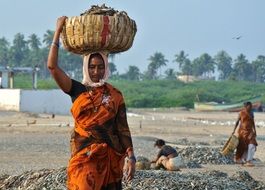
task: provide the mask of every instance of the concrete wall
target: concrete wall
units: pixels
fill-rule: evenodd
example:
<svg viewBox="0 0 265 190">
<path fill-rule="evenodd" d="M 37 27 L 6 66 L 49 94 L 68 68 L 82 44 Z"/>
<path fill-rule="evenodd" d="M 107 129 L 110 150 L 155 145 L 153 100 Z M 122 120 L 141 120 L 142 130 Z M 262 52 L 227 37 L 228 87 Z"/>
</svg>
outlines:
<svg viewBox="0 0 265 190">
<path fill-rule="evenodd" d="M 0 89 L 0 110 L 17 111 L 21 110 L 20 109 L 20 96 L 21 90 L 19 89 Z"/>
<path fill-rule="evenodd" d="M 0 89 L 0 110 L 21 111 L 25 112 L 40 113 L 50 113 L 66 115 L 70 114 L 70 109 L 72 104 L 71 102 L 71 98 L 60 90 L 30 90 L 10 89 Z"/>
<path fill-rule="evenodd" d="M 25 111 L 35 113 L 45 113 L 64 114 L 62 115 L 70 114 L 70 109 L 72 104 L 71 101 L 70 97 L 64 93 L 60 90 L 22 90 L 21 93 L 21 98 L 20 111 Z"/>
</svg>

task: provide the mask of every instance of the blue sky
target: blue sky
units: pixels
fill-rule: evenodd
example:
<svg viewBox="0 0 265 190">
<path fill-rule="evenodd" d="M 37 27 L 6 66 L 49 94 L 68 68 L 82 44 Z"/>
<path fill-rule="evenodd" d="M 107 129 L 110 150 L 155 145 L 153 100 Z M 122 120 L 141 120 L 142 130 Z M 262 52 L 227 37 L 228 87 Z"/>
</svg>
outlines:
<svg viewBox="0 0 265 190">
<path fill-rule="evenodd" d="M 137 65 L 142 71 L 146 69 L 148 64 L 148 58 L 157 51 L 162 52 L 169 61 L 168 67 L 176 69 L 176 65 L 173 61 L 175 54 L 182 50 L 189 54 L 189 57 L 192 59 L 206 52 L 213 56 L 220 50 L 226 50 L 234 59 L 239 53 L 244 53 L 249 60 L 253 60 L 260 54 L 265 55 L 265 1 L 261 0 L 165 0 L 161 1 L 149 0 L 114 0 L 110 1 L 92 0 L 47 0 L 43 1 L 37 0 L 0 0 L 0 37 L 6 37 L 10 42 L 16 33 L 23 33 L 26 37 L 35 32 L 41 39 L 46 30 L 50 29 L 54 30 L 57 17 L 62 15 L 71 16 L 76 16 L 94 4 L 105 4 L 119 10 L 125 10 L 131 18 L 136 21 L 138 28 L 133 47 L 129 51 L 122 53 L 116 57 L 116 64 L 120 72 L 124 72 L 130 65 Z M 231 39 L 236 36 L 243 36 L 240 40 Z"/>
</svg>

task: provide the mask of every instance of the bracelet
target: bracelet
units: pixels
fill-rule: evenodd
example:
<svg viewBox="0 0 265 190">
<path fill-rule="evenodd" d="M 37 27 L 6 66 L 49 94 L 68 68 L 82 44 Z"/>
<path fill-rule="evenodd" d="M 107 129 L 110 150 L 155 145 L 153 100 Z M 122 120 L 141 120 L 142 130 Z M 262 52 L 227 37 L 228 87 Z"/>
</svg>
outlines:
<svg viewBox="0 0 265 190">
<path fill-rule="evenodd" d="M 52 45 L 57 47 L 58 49 L 59 47 L 59 43 L 53 41 L 52 44 Z"/>
<path fill-rule="evenodd" d="M 127 147 L 126 153 L 129 154 L 127 153 L 133 151 L 133 149 L 134 148 L 130 147 L 128 149 Z"/>
<path fill-rule="evenodd" d="M 128 157 L 128 159 L 133 160 L 136 164 L 136 158 L 133 154 L 133 156 Z"/>
</svg>

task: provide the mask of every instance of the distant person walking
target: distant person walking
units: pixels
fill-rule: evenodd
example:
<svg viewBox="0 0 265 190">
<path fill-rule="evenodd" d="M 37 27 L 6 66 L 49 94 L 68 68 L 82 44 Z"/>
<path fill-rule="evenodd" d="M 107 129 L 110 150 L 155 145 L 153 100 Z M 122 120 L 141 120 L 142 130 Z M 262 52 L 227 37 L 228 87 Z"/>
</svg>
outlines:
<svg viewBox="0 0 265 190">
<path fill-rule="evenodd" d="M 68 177 L 67 182 L 67 186 L 69 190 L 102 190 L 100 189 L 117 190 L 122 189 L 122 181 L 125 158 L 127 155 L 128 161 L 125 170 L 125 176 L 127 180 L 131 180 L 134 176 L 136 160 L 134 154 L 131 136 L 126 117 L 126 109 L 123 97 L 120 91 L 104 81 L 107 81 L 109 68 L 108 67 L 107 55 L 101 52 L 96 52 L 92 54 L 84 55 L 83 64 L 83 79 L 82 83 L 72 79 L 59 67 L 58 60 L 59 38 L 64 24 L 67 17 L 60 17 L 57 21 L 57 25 L 52 44 L 50 50 L 48 60 L 48 67 L 54 79 L 62 90 L 71 97 L 73 103 L 71 111 L 75 122 L 75 126 L 71 138 L 71 158 L 69 162 L 67 173 Z"/>
<path fill-rule="evenodd" d="M 156 158 L 156 159 L 151 162 L 156 164 L 156 168 L 159 169 L 157 168 L 163 167 L 168 170 L 173 171 L 179 170 L 179 168 L 183 166 L 182 161 L 180 156 L 179 158 L 176 149 L 168 145 L 166 145 L 164 140 L 160 139 L 159 139 L 155 142 L 154 146 L 160 149 Z"/>
<path fill-rule="evenodd" d="M 234 128 L 233 133 L 234 134 L 236 130 L 236 129 L 239 125 L 238 133 L 239 143 L 237 148 L 236 151 L 235 159 L 236 163 L 251 167 L 255 165 L 252 163 L 253 159 L 256 150 L 257 144 L 258 146 L 256 139 L 257 134 L 256 131 L 254 119 L 254 114 L 252 110 L 252 103 L 250 102 L 246 102 L 243 109 L 240 113 L 237 121 Z"/>
</svg>

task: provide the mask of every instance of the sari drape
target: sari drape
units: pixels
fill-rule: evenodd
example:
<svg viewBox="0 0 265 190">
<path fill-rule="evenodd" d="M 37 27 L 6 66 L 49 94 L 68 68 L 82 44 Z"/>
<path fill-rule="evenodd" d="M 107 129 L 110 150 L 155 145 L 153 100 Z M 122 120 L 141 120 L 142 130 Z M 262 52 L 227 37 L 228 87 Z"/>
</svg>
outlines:
<svg viewBox="0 0 265 190">
<path fill-rule="evenodd" d="M 246 152 L 248 150 L 248 146 L 249 144 L 253 144 L 256 146 L 257 146 L 256 135 L 255 137 L 254 130 L 254 120 L 253 116 L 244 109 L 244 110 L 241 111 L 239 116 L 240 118 L 240 125 L 238 133 L 239 143 L 236 152 L 236 158 L 237 160 L 241 159 L 245 151 Z"/>
<path fill-rule="evenodd" d="M 131 149 L 132 145 L 131 135 L 129 129 L 126 116 L 126 109 L 122 95 L 119 91 L 108 84 L 105 84 L 104 86 L 92 89 L 92 91 L 84 92 L 74 101 L 71 111 L 75 122 L 75 127 L 71 139 L 71 150 L 72 156 L 69 162 L 68 169 L 68 176 L 67 185 L 70 190 L 85 190 L 116 189 L 121 189 L 121 181 L 123 173 L 123 167 L 126 154 L 126 150 Z"/>
</svg>

